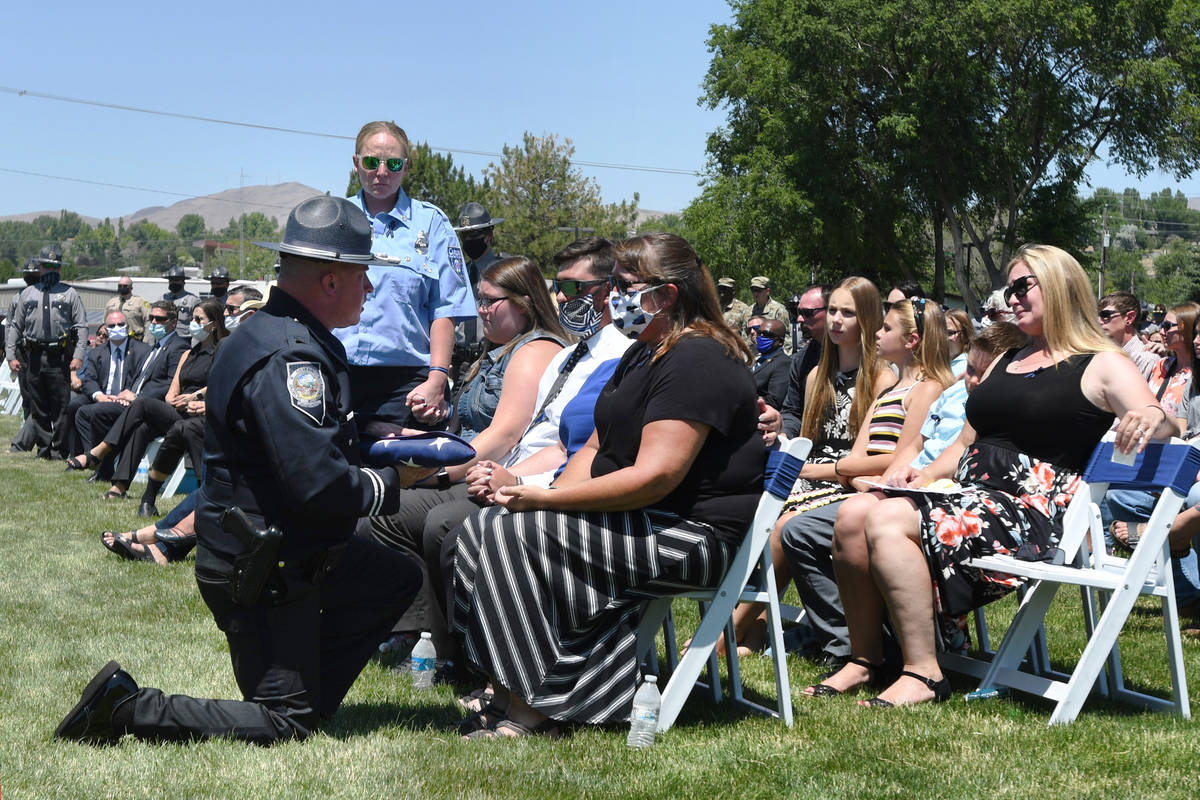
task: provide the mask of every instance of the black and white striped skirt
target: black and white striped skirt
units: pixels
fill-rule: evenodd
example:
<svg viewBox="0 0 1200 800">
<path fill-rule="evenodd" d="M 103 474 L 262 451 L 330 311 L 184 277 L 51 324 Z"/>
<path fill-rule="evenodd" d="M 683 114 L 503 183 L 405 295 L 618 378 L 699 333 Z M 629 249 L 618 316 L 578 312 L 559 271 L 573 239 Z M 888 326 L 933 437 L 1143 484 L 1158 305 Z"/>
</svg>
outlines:
<svg viewBox="0 0 1200 800">
<path fill-rule="evenodd" d="M 516 693 L 540 712 L 555 719 L 591 723 L 627 720 L 637 685 L 636 630 L 644 600 L 692 587 L 717 585 L 737 547 L 721 541 L 712 527 L 660 511 L 600 512 L 581 513 L 541 511 L 512 513 L 491 507 L 469 517 L 459 531 L 455 560 L 453 630 L 462 636 L 467 658 L 496 682 Z"/>
</svg>

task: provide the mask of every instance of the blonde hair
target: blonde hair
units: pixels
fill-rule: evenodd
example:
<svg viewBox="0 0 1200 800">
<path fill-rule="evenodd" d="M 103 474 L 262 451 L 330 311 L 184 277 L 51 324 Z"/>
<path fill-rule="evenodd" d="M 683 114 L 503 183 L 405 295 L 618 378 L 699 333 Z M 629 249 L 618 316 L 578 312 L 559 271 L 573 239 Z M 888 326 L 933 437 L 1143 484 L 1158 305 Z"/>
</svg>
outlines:
<svg viewBox="0 0 1200 800">
<path fill-rule="evenodd" d="M 875 335 L 882 323 L 882 301 L 877 287 L 868 279 L 858 276 L 852 276 L 842 280 L 831 292 L 844 289 L 851 295 L 859 328 L 859 342 L 860 362 L 855 381 L 855 389 L 848 422 L 849 434 L 852 439 L 870 411 L 875 399 L 875 383 L 883 367 L 878 358 L 874 343 Z M 824 421 L 836 413 L 836 396 L 835 381 L 839 368 L 837 346 L 830 340 L 828 323 L 822 341 L 822 350 L 819 363 L 814 369 L 815 374 L 811 393 L 806 396 L 800 434 L 819 445 Z"/>
<path fill-rule="evenodd" d="M 976 335 L 974 324 L 970 316 L 964 309 L 952 308 L 945 312 L 945 316 L 948 321 L 953 320 L 961 332 L 961 337 L 959 341 L 963 354 L 969 351 Z"/>
<path fill-rule="evenodd" d="M 399 141 L 403 148 L 405 159 L 411 158 L 411 149 L 409 140 L 405 131 L 395 123 L 390 121 L 373 121 L 364 125 L 357 134 L 355 142 L 355 154 L 359 154 L 367 140 L 377 134 L 382 133 L 388 134 Z"/>
<path fill-rule="evenodd" d="M 921 379 L 931 379 L 936 381 L 945 389 L 956 381 L 950 365 L 949 342 L 945 328 L 945 320 L 940 307 L 936 302 L 918 298 L 894 302 L 891 310 L 896 312 L 903 336 L 907 337 L 915 333 L 919 335 L 919 343 L 912 353 L 914 362 L 921 374 Z M 921 314 L 920 325 L 915 314 Z"/>
<path fill-rule="evenodd" d="M 1089 279 L 1083 269 L 1073 257 L 1062 249 L 1050 245 L 1028 244 L 1020 249 L 1006 267 L 1009 272 L 1019 263 L 1024 263 L 1035 277 L 1043 299 L 1042 337 L 1054 358 L 1121 350 L 1103 332 L 1099 326 L 1097 305 Z"/>
</svg>

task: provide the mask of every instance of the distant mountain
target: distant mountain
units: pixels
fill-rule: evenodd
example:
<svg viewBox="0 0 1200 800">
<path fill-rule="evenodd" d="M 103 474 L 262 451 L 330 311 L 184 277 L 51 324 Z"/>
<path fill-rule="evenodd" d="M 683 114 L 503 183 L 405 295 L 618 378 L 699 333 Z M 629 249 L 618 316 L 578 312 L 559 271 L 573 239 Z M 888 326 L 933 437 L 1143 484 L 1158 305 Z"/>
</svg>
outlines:
<svg viewBox="0 0 1200 800">
<path fill-rule="evenodd" d="M 208 230 L 219 230 L 227 226 L 230 219 L 258 211 L 269 218 L 275 218 L 281 228 L 284 224 L 291 209 L 304 200 L 325 192 L 297 182 L 288 182 L 270 185 L 250 186 L 227 190 L 203 197 L 190 198 L 168 206 L 154 206 L 141 209 L 123 217 L 126 226 L 144 219 L 168 231 L 174 231 L 180 219 L 186 214 L 198 214 L 204 217 Z M 0 217 L 0 221 L 8 220 L 29 222 L 43 215 L 59 218 L 60 210 L 25 213 Z M 102 218 L 80 216 L 84 221 L 93 227 L 102 222 Z M 122 215 L 115 214 L 109 217 L 114 226 Z"/>
<path fill-rule="evenodd" d="M 251 186 L 227 190 L 203 197 L 187 199 L 166 207 L 159 206 L 142 209 L 124 217 L 126 226 L 144 219 L 168 231 L 174 231 L 180 219 L 187 214 L 198 214 L 204 217 L 208 230 L 220 230 L 228 224 L 231 218 L 236 218 L 243 214 L 258 212 L 269 218 L 275 218 L 281 228 L 291 209 L 304 200 L 325 192 L 296 182 L 269 185 Z"/>
</svg>

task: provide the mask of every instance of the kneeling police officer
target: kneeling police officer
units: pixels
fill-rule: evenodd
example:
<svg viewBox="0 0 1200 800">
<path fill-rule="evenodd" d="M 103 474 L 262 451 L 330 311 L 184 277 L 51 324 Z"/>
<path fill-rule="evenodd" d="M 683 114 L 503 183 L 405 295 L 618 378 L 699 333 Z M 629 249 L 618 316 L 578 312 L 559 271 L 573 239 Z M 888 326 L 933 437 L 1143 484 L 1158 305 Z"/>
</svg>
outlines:
<svg viewBox="0 0 1200 800">
<path fill-rule="evenodd" d="M 365 267 L 386 264 L 371 255 L 371 228 L 361 210 L 345 199 L 323 196 L 304 201 L 290 213 L 282 244 L 259 244 L 282 254 L 279 280 L 266 305 L 217 353 L 208 384 L 203 488 L 196 516 L 197 539 L 196 578 L 202 596 L 228 641 L 236 678 L 245 700 L 196 699 L 139 686 L 114 660 L 104 667 L 84 690 L 82 698 L 55 731 L 58 738 L 97 742 L 131 733 L 142 739 L 179 740 L 226 736 L 263 744 L 306 736 L 337 709 L 353 682 L 411 601 L 421 583 L 420 568 L 403 554 L 353 535 L 357 518 L 397 511 L 401 478 L 393 468 L 361 468 L 344 349 L 329 329 L 357 323 L 370 284 Z"/>
</svg>

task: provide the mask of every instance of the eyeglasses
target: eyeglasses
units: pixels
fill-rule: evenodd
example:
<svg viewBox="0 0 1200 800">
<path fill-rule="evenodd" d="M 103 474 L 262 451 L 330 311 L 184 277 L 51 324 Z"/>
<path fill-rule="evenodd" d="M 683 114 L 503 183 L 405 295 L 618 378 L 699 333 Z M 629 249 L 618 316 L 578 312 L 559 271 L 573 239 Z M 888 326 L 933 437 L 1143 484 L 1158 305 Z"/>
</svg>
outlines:
<svg viewBox="0 0 1200 800">
<path fill-rule="evenodd" d="M 402 170 L 407 160 L 406 158 L 390 158 L 382 159 L 376 156 L 366 156 L 358 155 L 359 163 L 365 170 L 372 171 L 377 170 L 382 160 L 385 163 L 388 171 L 395 173 Z"/>
<path fill-rule="evenodd" d="M 488 297 L 480 295 L 477 301 L 477 307 L 481 310 L 488 310 L 497 303 L 511 299 L 507 296 L 495 297 Z"/>
<path fill-rule="evenodd" d="M 821 307 L 811 308 L 796 308 L 796 314 L 805 319 L 810 319 L 819 313 L 824 312 L 827 308 L 824 306 Z"/>
<path fill-rule="evenodd" d="M 1035 276 L 1031 275 L 1026 275 L 1015 280 L 1003 290 L 1003 297 L 1005 302 L 1009 303 L 1014 295 L 1020 299 L 1025 298 L 1031 287 L 1037 285 L 1037 280 Z"/>
<path fill-rule="evenodd" d="M 551 288 L 553 292 L 560 293 L 569 298 L 574 298 L 583 294 L 597 286 L 610 283 L 609 279 L 589 280 L 564 279 L 551 281 Z"/>
<path fill-rule="evenodd" d="M 1117 316 L 1123 316 L 1123 312 L 1113 309 L 1106 309 L 1101 311 L 1100 311 L 1098 315 L 1101 321 L 1106 322 Z"/>
</svg>

